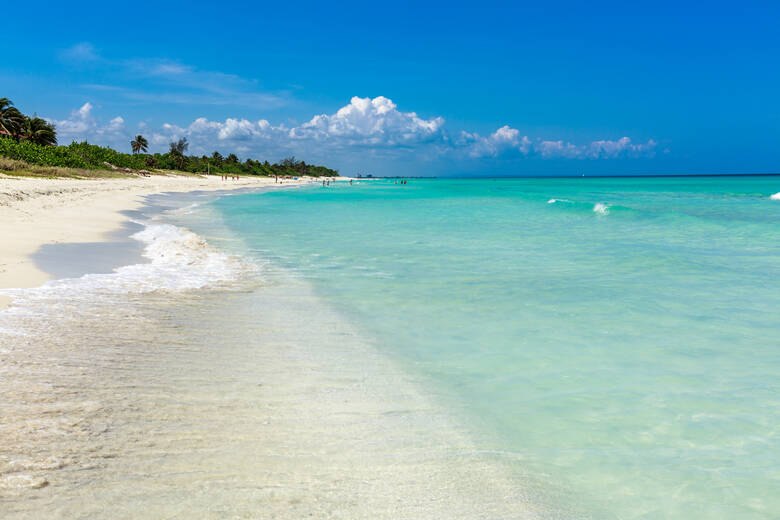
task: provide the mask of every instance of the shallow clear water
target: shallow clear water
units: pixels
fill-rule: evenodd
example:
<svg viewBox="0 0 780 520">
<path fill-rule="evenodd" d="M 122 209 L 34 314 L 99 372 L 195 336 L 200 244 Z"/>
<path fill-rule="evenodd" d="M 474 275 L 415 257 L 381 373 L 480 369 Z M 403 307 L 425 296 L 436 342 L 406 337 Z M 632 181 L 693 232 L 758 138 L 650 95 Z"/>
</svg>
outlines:
<svg viewBox="0 0 780 520">
<path fill-rule="evenodd" d="M 206 194 L 154 197 L 117 244 L 41 250 L 37 259 L 63 263 L 61 275 L 81 277 L 53 281 L 40 288 L 2 292 L 15 296 L 14 308 L 0 313 L 0 506 L 4 518 L 323 518 L 775 518 L 780 516 L 780 392 L 780 295 L 780 206 L 778 177 L 740 178 L 447 180 L 378 181 L 247 193 L 218 198 Z M 112 262 L 136 257 L 141 248 L 146 261 L 108 271 Z M 88 264 L 73 260 L 97 252 L 101 257 Z"/>
<path fill-rule="evenodd" d="M 780 190 L 779 177 L 715 178 L 412 180 L 405 186 L 382 180 L 223 197 L 207 207 L 240 241 L 224 246 L 285 269 L 304 279 L 383 352 L 413 373 L 472 430 L 483 452 L 498 454 L 538 488 L 555 490 L 554 495 L 585 516 L 625 518 L 778 518 L 780 506 L 780 202 L 769 197 Z M 188 222 L 193 229 L 210 235 L 203 218 Z"/>
<path fill-rule="evenodd" d="M 152 198 L 146 210 L 134 216 L 140 221 L 131 239 L 142 246 L 146 262 L 123 266 L 109 272 L 51 281 L 39 288 L 2 291 L 15 297 L 12 308 L 0 313 L 0 512 L 3 519 L 76 518 L 156 519 L 229 518 L 549 518 L 572 517 L 559 508 L 543 507 L 500 457 L 480 449 L 470 431 L 459 424 L 413 374 L 403 370 L 327 302 L 313 294 L 309 283 L 288 270 L 249 255 L 242 239 L 222 226 L 220 217 L 208 208 L 193 208 L 212 196 L 196 195 Z M 121 243 L 104 252 L 133 258 Z M 68 246 L 59 258 L 64 262 L 79 254 Z M 174 225 L 186 220 L 201 236 Z"/>
</svg>

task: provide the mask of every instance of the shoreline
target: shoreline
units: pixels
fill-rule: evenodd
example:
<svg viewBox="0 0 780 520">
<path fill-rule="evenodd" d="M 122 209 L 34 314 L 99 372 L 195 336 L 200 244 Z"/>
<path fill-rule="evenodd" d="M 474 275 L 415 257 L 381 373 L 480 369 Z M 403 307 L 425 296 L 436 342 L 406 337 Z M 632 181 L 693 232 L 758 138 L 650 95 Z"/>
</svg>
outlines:
<svg viewBox="0 0 780 520">
<path fill-rule="evenodd" d="M 120 229 L 128 220 L 125 212 L 136 210 L 144 204 L 143 197 L 167 192 L 222 191 L 285 185 L 306 184 L 314 179 L 306 178 L 277 184 L 269 177 L 243 177 L 236 181 L 223 181 L 220 176 L 154 176 L 146 178 L 74 179 L 53 179 L 0 176 L 0 235 L 4 238 L 0 244 L 0 289 L 37 287 L 52 279 L 52 275 L 40 269 L 34 261 L 34 255 L 44 246 L 52 244 L 109 242 L 110 234 Z M 8 308 L 12 300 L 9 296 L 0 295 L 0 311 Z"/>
<path fill-rule="evenodd" d="M 298 518 L 304 515 L 389 518 L 452 517 L 538 518 L 543 515 L 504 458 L 485 454 L 464 427 L 425 390 L 420 378 L 402 368 L 313 293 L 308 284 L 275 270 L 270 284 L 247 274 L 190 294 L 181 285 L 175 295 L 144 291 L 127 296 L 121 287 L 129 280 L 117 272 L 93 284 L 94 276 L 48 283 L 40 301 L 20 299 L 21 314 L 13 310 L 6 315 L 23 333 L 12 338 L 3 361 L 8 367 L 3 389 L 13 419 L 3 426 L 7 454 L 0 453 L 0 503 L 7 505 L 13 517 L 26 517 L 46 509 L 61 517 L 88 516 L 107 509 L 128 514 L 143 510 L 150 519 L 168 517 L 184 508 L 200 513 L 217 505 L 242 517 L 259 508 L 279 518 Z M 174 261 L 153 278 L 155 284 L 171 275 L 170 266 L 194 274 L 214 265 L 207 256 L 216 252 L 200 241 L 181 244 L 195 249 L 192 263 Z M 130 189 L 125 199 L 141 212 L 167 206 Z M 169 492 L 172 486 L 189 491 L 187 502 Z M 162 198 L 188 199 L 186 195 L 163 190 Z M 142 278 L 160 268 L 142 266 Z M 117 206 L 112 212 L 121 222 L 125 216 Z"/>
</svg>

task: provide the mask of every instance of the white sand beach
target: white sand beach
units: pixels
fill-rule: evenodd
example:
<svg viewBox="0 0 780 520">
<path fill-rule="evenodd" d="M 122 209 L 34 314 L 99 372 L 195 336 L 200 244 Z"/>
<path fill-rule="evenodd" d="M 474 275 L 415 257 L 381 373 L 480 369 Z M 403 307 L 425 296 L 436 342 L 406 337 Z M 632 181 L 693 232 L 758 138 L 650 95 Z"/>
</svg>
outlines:
<svg viewBox="0 0 780 520">
<path fill-rule="evenodd" d="M 126 218 L 120 212 L 134 209 L 141 205 L 143 196 L 165 192 L 210 191 L 268 186 L 275 183 L 274 178 L 258 177 L 243 177 L 238 180 L 224 180 L 219 176 L 169 176 L 157 175 L 149 177 L 109 178 L 96 180 L 13 177 L 0 175 L 0 288 L 26 288 L 39 286 L 50 277 L 36 267 L 30 256 L 45 244 L 57 244 L 73 242 L 94 242 L 104 240 L 107 233 L 117 229 Z M 10 301 L 8 297 L 0 295 L 0 309 L 6 308 Z M 308 178 L 295 181 L 283 181 L 288 184 L 309 182 Z"/>
</svg>

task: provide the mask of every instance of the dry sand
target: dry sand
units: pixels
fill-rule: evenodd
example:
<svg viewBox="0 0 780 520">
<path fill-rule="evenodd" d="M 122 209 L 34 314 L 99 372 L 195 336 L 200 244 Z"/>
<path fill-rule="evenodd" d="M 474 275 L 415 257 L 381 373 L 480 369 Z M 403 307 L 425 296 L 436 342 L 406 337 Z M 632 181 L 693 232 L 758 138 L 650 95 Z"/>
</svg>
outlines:
<svg viewBox="0 0 780 520">
<path fill-rule="evenodd" d="M 108 233 L 117 229 L 126 218 L 120 212 L 140 207 L 143 196 L 164 192 L 178 192 L 234 189 L 274 185 L 274 178 L 244 177 L 236 181 L 223 181 L 220 176 L 161 176 L 89 180 L 12 177 L 0 175 L 0 288 L 23 288 L 39 286 L 48 280 L 49 276 L 36 267 L 30 256 L 45 244 L 80 242 L 93 242 L 105 240 Z M 7 307 L 11 299 L 0 295 L 0 310 Z M 309 179 L 301 179 L 296 183 L 306 183 Z M 296 181 L 284 181 L 289 184 Z"/>
</svg>

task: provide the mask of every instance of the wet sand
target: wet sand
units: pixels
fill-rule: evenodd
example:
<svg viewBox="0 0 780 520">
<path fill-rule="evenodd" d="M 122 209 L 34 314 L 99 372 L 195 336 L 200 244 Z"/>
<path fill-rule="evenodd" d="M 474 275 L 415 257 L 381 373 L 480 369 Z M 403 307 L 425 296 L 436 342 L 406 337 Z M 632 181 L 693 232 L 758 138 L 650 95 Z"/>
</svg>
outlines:
<svg viewBox="0 0 780 520">
<path fill-rule="evenodd" d="M 172 264 L 150 265 L 144 270 L 59 282 L 47 290 L 25 292 L 11 309 L 0 314 L 0 416 L 0 507 L 11 518 L 296 518 L 543 518 L 507 465 L 480 451 L 461 427 L 420 388 L 420 383 L 384 356 L 302 282 L 268 265 L 257 272 L 239 267 L 197 290 L 173 287 L 158 292 L 153 285 L 173 273 L 196 277 L 235 263 L 192 235 L 170 243 Z M 38 249 L 30 269 L 49 263 L 71 264 L 101 248 L 84 243 Z M 84 265 L 52 269 L 59 275 L 78 274 Z M 105 228 L 81 235 L 91 240 L 108 237 Z M 118 251 L 103 251 L 108 266 Z M 110 212 L 119 221 L 123 216 L 117 204 Z M 135 191 L 129 202 L 138 206 L 141 194 Z"/>
<path fill-rule="evenodd" d="M 0 276 L 0 289 L 36 287 L 53 277 L 38 266 L 32 256 L 47 244 L 80 243 L 99 243 L 110 239 L 110 233 L 119 229 L 127 219 L 125 211 L 137 209 L 142 203 L 142 197 L 152 194 L 166 192 L 209 191 L 257 187 L 274 185 L 274 178 L 244 177 L 237 181 L 223 181 L 220 176 L 156 176 L 141 178 L 86 180 L 29 178 L 11 177 L 0 175 Z M 0 295 L 0 310 L 7 307 L 11 299 Z"/>
</svg>

